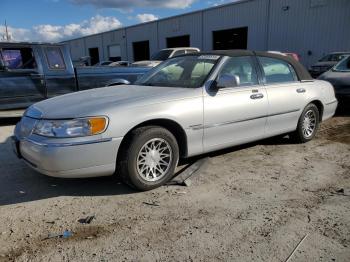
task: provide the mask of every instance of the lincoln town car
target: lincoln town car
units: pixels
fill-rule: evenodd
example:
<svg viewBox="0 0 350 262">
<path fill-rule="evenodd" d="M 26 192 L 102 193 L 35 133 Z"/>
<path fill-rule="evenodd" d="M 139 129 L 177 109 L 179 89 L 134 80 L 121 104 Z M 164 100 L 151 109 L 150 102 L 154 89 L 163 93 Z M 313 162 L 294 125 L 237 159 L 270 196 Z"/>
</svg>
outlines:
<svg viewBox="0 0 350 262">
<path fill-rule="evenodd" d="M 172 179 L 180 158 L 186 158 L 229 147 L 287 133 L 294 142 L 304 143 L 314 139 L 320 123 L 332 117 L 338 105 L 332 85 L 325 81 L 313 79 L 305 68 L 293 58 L 280 54 L 242 50 L 187 54 L 168 59 L 146 73 L 132 85 L 113 86 L 82 91 L 44 100 L 29 107 L 16 127 L 13 139 L 14 150 L 30 167 L 43 174 L 50 176 L 65 178 L 78 178 L 117 175 L 127 184 L 139 190 L 150 190 L 164 184 Z"/>
</svg>

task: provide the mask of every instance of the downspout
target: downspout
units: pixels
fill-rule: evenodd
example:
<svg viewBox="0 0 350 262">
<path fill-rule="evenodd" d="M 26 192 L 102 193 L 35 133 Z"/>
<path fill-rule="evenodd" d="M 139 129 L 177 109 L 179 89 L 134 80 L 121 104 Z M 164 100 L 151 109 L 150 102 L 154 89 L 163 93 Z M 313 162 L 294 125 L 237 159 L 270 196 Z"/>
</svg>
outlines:
<svg viewBox="0 0 350 262">
<path fill-rule="evenodd" d="M 266 46 L 265 50 L 267 51 L 269 50 L 269 46 L 270 30 L 270 12 L 271 4 L 271 0 L 266 0 L 268 1 L 267 12 L 267 17 L 266 34 Z"/>
</svg>

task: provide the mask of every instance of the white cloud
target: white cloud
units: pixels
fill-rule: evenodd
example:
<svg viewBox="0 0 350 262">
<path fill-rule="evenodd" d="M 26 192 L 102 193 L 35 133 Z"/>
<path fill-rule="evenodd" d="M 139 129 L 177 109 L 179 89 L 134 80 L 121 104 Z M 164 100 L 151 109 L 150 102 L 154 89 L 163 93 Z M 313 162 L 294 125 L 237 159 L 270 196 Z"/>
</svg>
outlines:
<svg viewBox="0 0 350 262">
<path fill-rule="evenodd" d="M 215 1 L 208 1 L 208 4 L 214 6 L 219 6 L 225 4 L 234 2 L 238 2 L 242 0 L 217 0 Z"/>
<path fill-rule="evenodd" d="M 157 20 L 160 18 L 158 17 L 153 14 L 149 14 L 145 13 L 146 14 L 139 14 L 136 16 L 137 20 L 141 23 L 143 23 L 151 21 Z"/>
<path fill-rule="evenodd" d="M 37 25 L 30 29 L 17 28 L 9 27 L 8 29 L 11 40 L 16 41 L 37 41 L 56 42 L 72 38 L 98 33 L 115 29 L 121 27 L 122 23 L 117 19 L 113 17 L 105 17 L 98 15 L 93 17 L 88 20 L 85 20 L 78 24 L 70 24 L 62 26 L 48 25 L 50 24 L 42 25 Z M 0 26 L 0 33 L 1 39 L 5 31 L 4 26 Z"/>
<path fill-rule="evenodd" d="M 112 8 L 127 9 L 137 7 L 143 7 L 160 8 L 183 9 L 190 7 L 196 0 L 139 0 L 85 0 L 69 0 L 73 3 L 79 5 L 92 5 L 98 8 Z"/>
<path fill-rule="evenodd" d="M 28 29 L 18 28 L 8 27 L 8 34 L 10 38 L 10 40 L 17 41 L 30 41 L 31 33 L 32 32 Z M 6 39 L 5 36 L 5 26 L 0 25 L 0 41 Z"/>
</svg>

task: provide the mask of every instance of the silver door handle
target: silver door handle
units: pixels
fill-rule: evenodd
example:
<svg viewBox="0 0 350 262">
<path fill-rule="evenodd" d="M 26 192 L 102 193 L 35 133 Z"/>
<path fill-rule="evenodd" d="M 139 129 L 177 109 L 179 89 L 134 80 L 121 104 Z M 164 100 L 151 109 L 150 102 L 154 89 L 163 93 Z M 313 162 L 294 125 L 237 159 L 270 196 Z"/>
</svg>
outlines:
<svg viewBox="0 0 350 262">
<path fill-rule="evenodd" d="M 304 93 L 307 91 L 303 88 L 300 88 L 296 90 L 298 94 L 299 93 Z"/>
<path fill-rule="evenodd" d="M 250 98 L 255 100 L 256 99 L 261 99 L 265 96 L 264 95 L 260 93 L 258 94 L 254 94 L 250 96 Z"/>
</svg>

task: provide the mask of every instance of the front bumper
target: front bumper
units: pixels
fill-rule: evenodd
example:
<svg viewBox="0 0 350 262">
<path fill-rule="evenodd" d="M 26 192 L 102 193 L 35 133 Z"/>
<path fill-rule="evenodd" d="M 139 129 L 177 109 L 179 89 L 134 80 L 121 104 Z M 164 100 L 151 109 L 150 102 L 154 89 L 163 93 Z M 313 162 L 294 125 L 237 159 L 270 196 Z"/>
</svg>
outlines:
<svg viewBox="0 0 350 262">
<path fill-rule="evenodd" d="M 14 136 L 13 141 L 14 150 L 18 157 L 22 158 L 29 166 L 40 173 L 53 177 L 70 178 L 79 178 L 105 176 L 113 175 L 115 173 L 117 154 L 122 138 L 93 140 L 82 142 L 83 141 L 67 143 L 43 143 L 26 138 L 19 140 Z"/>
</svg>

